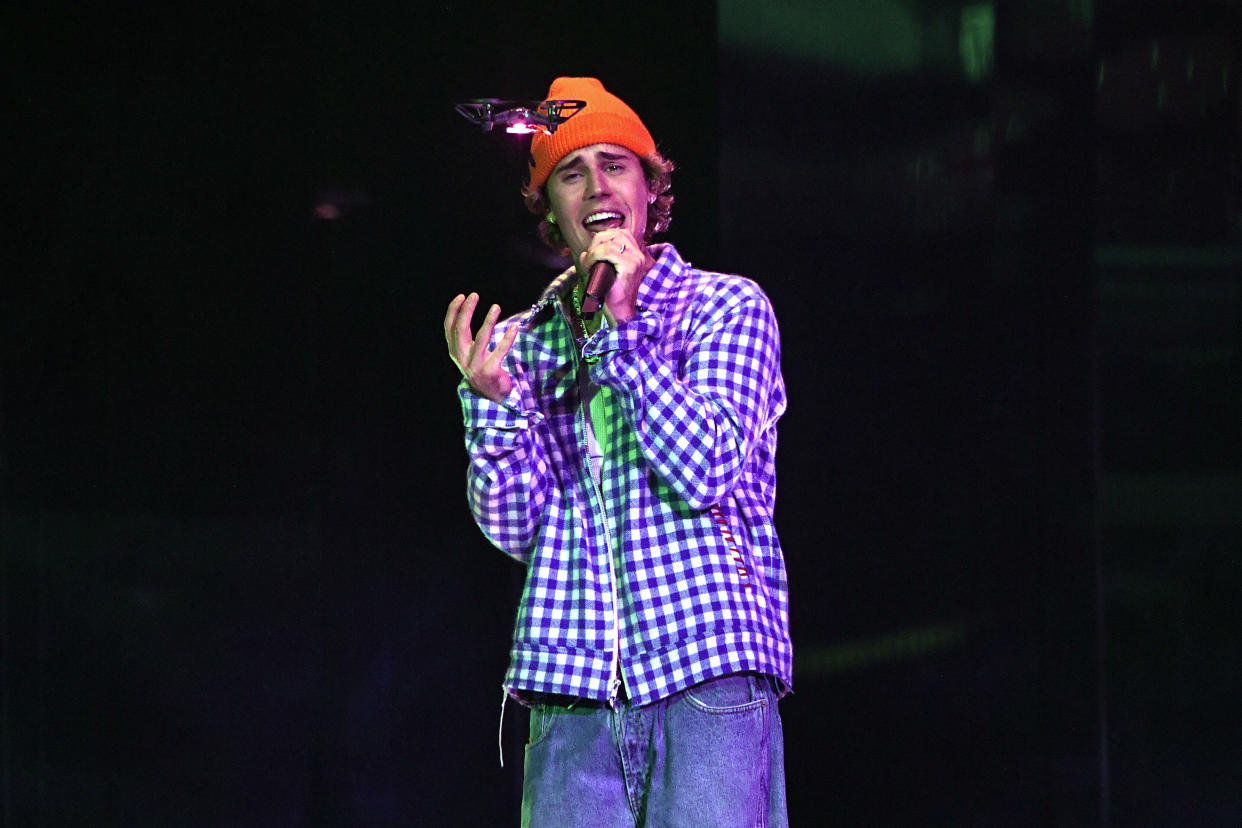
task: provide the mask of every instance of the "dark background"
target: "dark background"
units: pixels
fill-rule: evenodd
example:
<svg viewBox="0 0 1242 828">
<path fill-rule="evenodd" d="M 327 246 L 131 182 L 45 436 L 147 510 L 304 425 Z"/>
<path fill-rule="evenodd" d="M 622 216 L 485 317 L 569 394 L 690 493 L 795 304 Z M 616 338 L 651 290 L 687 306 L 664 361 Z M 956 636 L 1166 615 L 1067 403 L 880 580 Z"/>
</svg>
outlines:
<svg viewBox="0 0 1242 828">
<path fill-rule="evenodd" d="M 1232 825 L 1242 815 L 1239 627 L 1232 607 L 1242 581 L 1242 192 L 1238 2 L 852 0 L 695 1 L 646 9 L 561 3 L 213 5 L 140 11 L 48 6 L 4 10 L 9 134 L 0 406 L 0 710 L 3 825 L 516 825 L 525 715 L 510 709 L 499 768 L 500 685 L 521 569 L 486 543 L 465 508 L 460 418 L 440 325 L 449 299 L 472 288 L 512 312 L 530 303 L 558 265 L 542 253 L 519 197 L 524 142 L 472 128 L 451 105 L 480 95 L 537 99 L 557 74 L 593 74 L 638 110 L 677 169 L 672 239 L 694 264 L 749 274 L 767 288 L 781 320 L 790 410 L 781 427 L 779 523 L 791 578 L 797 692 L 784 701 L 791 820 L 797 825 Z"/>
</svg>

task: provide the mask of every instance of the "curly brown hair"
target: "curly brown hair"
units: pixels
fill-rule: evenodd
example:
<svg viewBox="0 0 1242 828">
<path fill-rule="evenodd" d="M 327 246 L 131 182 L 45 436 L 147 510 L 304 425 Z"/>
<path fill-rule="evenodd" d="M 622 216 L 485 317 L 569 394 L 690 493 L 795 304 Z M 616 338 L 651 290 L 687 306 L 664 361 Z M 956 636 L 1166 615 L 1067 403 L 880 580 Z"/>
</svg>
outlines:
<svg viewBox="0 0 1242 828">
<path fill-rule="evenodd" d="M 650 244 L 654 235 L 666 231 L 671 223 L 671 209 L 674 199 L 671 189 L 671 174 L 675 167 L 674 163 L 662 156 L 659 151 L 640 158 L 649 193 L 654 196 L 654 200 L 649 206 L 643 237 L 644 244 Z M 525 195 L 525 204 L 530 212 L 542 217 L 537 230 L 540 240 L 551 249 L 563 255 L 569 252 L 559 228 L 547 219 L 550 211 L 545 183 L 540 189 Z"/>
</svg>

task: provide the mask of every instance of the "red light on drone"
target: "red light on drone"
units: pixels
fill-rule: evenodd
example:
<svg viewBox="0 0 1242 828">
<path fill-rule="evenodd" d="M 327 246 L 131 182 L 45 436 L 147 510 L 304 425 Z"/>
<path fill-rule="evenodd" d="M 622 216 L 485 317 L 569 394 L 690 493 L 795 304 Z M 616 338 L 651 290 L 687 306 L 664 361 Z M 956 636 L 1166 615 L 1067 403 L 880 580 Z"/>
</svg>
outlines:
<svg viewBox="0 0 1242 828">
<path fill-rule="evenodd" d="M 521 135 L 530 134 L 538 132 L 547 132 L 546 128 L 542 128 L 536 125 L 532 125 L 522 122 L 517 122 L 506 127 L 506 132 L 512 134 L 517 134 Z"/>
</svg>

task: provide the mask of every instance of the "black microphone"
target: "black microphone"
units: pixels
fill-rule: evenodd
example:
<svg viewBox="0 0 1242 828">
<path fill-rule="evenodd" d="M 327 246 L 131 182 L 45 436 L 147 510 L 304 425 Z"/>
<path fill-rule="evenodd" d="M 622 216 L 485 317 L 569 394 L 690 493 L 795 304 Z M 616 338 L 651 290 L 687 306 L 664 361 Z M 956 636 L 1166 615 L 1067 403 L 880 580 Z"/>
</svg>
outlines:
<svg viewBox="0 0 1242 828">
<path fill-rule="evenodd" d="M 592 266 L 586 292 L 582 305 L 582 313 L 587 320 L 592 319 L 602 305 L 617 276 L 616 268 L 611 262 L 602 260 L 597 262 Z"/>
</svg>

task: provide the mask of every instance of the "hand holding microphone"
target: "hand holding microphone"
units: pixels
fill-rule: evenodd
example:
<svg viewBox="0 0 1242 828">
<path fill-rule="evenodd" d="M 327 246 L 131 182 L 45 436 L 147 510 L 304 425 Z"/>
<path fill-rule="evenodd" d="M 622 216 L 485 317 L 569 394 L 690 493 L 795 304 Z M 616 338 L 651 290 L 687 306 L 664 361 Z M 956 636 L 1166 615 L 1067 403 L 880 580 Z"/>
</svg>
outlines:
<svg viewBox="0 0 1242 828">
<path fill-rule="evenodd" d="M 581 262 L 588 270 L 588 280 L 581 313 L 590 321 L 602 307 L 613 325 L 624 323 L 635 315 L 638 284 L 653 262 L 645 250 L 628 230 L 619 229 L 596 234 L 589 249 L 581 254 Z"/>
</svg>

